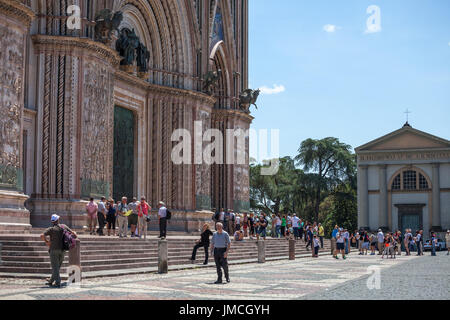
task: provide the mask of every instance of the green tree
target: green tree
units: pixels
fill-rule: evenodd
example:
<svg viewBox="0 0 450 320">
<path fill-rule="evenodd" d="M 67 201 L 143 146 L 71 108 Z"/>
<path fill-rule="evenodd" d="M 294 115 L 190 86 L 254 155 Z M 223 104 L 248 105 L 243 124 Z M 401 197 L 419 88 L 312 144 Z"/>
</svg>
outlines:
<svg viewBox="0 0 450 320">
<path fill-rule="evenodd" d="M 315 175 L 314 184 L 315 193 L 313 202 L 314 212 L 314 219 L 317 221 L 319 217 L 319 209 L 321 201 L 327 195 L 322 192 L 328 190 L 340 183 L 343 180 L 349 180 L 353 174 L 354 161 L 354 157 L 351 152 L 351 146 L 340 142 L 337 138 L 330 137 L 319 140 L 309 139 L 302 142 L 298 151 L 299 154 L 294 158 L 299 165 L 303 166 L 304 171 Z"/>
<path fill-rule="evenodd" d="M 324 199 L 320 206 L 320 218 L 327 233 L 330 234 L 335 225 L 348 229 L 351 232 L 357 229 L 357 201 L 356 190 L 352 187 L 350 183 L 345 183 L 338 185 L 328 197 Z"/>
</svg>

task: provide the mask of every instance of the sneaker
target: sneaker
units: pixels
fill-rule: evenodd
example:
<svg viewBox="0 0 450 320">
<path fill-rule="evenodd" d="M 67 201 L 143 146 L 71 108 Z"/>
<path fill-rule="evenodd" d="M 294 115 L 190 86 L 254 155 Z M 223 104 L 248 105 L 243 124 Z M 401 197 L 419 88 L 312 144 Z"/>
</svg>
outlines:
<svg viewBox="0 0 450 320">
<path fill-rule="evenodd" d="M 230 278 L 227 278 L 226 281 L 228 283 L 230 283 Z"/>
<path fill-rule="evenodd" d="M 343 256 L 344 261 L 346 258 L 346 256 Z"/>
<path fill-rule="evenodd" d="M 205 261 L 203 264 L 204 265 L 208 265 L 208 262 Z"/>
<path fill-rule="evenodd" d="M 222 280 L 218 280 L 213 284 L 222 284 Z"/>
<path fill-rule="evenodd" d="M 335 256 L 335 259 L 339 259 L 338 256 Z"/>
</svg>

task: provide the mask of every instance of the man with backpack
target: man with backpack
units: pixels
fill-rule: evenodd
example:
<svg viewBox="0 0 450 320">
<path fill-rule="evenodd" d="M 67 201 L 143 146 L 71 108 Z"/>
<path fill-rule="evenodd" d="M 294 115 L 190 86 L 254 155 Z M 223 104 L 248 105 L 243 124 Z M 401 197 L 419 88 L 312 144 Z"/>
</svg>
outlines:
<svg viewBox="0 0 450 320">
<path fill-rule="evenodd" d="M 64 231 L 71 233 L 73 238 L 77 237 L 76 233 L 69 228 L 65 225 L 59 223 L 60 217 L 54 213 L 51 217 L 52 227 L 49 227 L 40 237 L 46 244 L 49 248 L 50 261 L 51 261 L 52 274 L 51 278 L 47 280 L 47 284 L 53 287 L 60 288 L 61 286 L 60 269 L 63 262 L 65 253 L 64 248 Z"/>
</svg>

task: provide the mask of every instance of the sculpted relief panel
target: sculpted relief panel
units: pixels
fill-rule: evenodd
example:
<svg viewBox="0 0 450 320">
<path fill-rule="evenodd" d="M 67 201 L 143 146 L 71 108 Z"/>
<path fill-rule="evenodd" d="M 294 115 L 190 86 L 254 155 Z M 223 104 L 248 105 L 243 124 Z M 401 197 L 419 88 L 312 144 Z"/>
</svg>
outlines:
<svg viewBox="0 0 450 320">
<path fill-rule="evenodd" d="M 0 116 L 0 186 L 7 187 L 20 190 L 22 186 L 20 157 L 21 139 L 21 121 L 23 109 L 22 93 L 24 52 L 24 38 L 23 33 L 10 27 L 0 24 Z"/>
<path fill-rule="evenodd" d="M 82 118 L 82 162 L 81 166 L 82 186 L 82 197 L 97 196 L 108 196 L 110 193 L 110 183 L 111 179 L 110 164 L 112 157 L 112 153 L 107 151 L 112 149 L 112 140 L 111 129 L 113 125 L 113 76 L 107 67 L 99 63 L 89 61 L 84 63 L 83 103 Z"/>
<path fill-rule="evenodd" d="M 203 164 L 197 165 L 196 174 L 196 180 L 195 184 L 196 188 L 196 201 L 198 210 L 207 210 L 211 209 L 211 196 L 210 198 L 211 190 L 210 186 L 211 174 L 211 166 L 202 161 Z M 202 121 L 202 134 L 207 130 L 211 129 L 210 121 L 211 123 L 211 114 L 203 110 L 199 110 L 197 116 L 198 121 Z"/>
</svg>

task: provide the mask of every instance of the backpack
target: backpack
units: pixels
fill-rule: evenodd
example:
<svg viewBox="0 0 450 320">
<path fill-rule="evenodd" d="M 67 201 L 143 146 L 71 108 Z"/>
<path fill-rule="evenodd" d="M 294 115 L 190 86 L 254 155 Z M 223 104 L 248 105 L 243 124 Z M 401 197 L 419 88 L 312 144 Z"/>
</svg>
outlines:
<svg viewBox="0 0 450 320">
<path fill-rule="evenodd" d="M 215 212 L 217 213 L 213 214 L 213 220 L 215 221 L 219 221 L 220 216 L 220 212 Z"/>
<path fill-rule="evenodd" d="M 167 208 L 166 211 L 166 218 L 167 220 L 171 220 L 171 210 L 170 212 Z"/>
<path fill-rule="evenodd" d="M 72 233 L 68 230 L 62 226 L 60 224 L 60 227 L 63 231 L 63 235 L 62 239 L 63 245 L 63 251 L 68 251 L 76 246 L 76 239 Z"/>
</svg>

